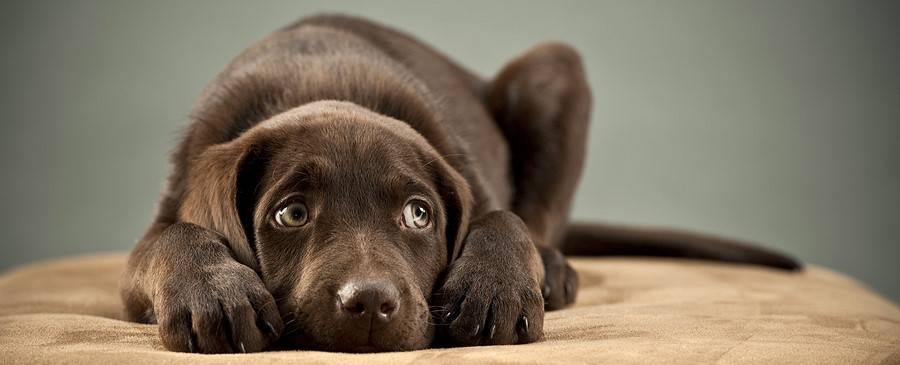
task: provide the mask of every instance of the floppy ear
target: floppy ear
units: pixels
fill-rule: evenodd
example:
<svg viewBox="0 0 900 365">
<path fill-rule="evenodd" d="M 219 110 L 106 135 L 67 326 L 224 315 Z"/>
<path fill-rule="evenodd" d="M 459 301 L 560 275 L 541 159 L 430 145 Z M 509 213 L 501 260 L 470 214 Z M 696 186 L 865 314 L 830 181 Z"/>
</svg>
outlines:
<svg viewBox="0 0 900 365">
<path fill-rule="evenodd" d="M 192 223 L 216 232 L 225 237 L 233 255 L 237 261 L 258 271 L 259 267 L 254 242 L 253 211 L 258 195 L 257 189 L 262 171 L 262 153 L 259 148 L 245 139 L 238 139 L 227 143 L 210 147 L 198 156 L 189 171 L 187 189 L 185 197 L 179 211 L 179 217 L 181 221 Z"/>
<path fill-rule="evenodd" d="M 445 161 L 439 158 L 429 165 L 433 167 L 433 173 L 439 193 L 443 201 L 446 213 L 446 225 L 445 232 L 447 244 L 448 264 L 453 262 L 461 253 L 471 217 L 473 202 L 472 194 L 468 183 L 462 175 Z"/>
</svg>

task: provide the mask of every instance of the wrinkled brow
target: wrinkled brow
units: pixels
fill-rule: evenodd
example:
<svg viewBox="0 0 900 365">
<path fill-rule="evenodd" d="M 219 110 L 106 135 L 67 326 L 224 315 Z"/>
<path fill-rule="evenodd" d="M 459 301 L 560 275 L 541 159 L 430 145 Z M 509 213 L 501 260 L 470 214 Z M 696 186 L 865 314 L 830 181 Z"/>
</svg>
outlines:
<svg viewBox="0 0 900 365">
<path fill-rule="evenodd" d="M 331 183 L 330 178 L 336 175 L 336 167 L 334 163 L 323 157 L 309 154 L 305 154 L 298 156 L 292 156 L 290 165 L 273 168 L 271 171 L 270 181 L 274 181 L 273 187 L 295 190 L 302 189 L 319 188 Z"/>
<path fill-rule="evenodd" d="M 395 192 L 402 195 L 401 198 L 405 198 L 412 194 L 417 194 L 424 195 L 430 199 L 436 199 L 438 198 L 432 178 L 429 174 L 417 173 L 406 167 L 397 167 L 387 174 L 386 179 L 388 185 L 392 187 Z"/>
</svg>

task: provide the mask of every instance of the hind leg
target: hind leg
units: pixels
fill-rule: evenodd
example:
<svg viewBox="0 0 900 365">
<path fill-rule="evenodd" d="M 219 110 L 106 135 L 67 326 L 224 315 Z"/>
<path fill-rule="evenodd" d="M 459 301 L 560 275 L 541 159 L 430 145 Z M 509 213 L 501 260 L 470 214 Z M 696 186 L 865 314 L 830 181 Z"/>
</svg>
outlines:
<svg viewBox="0 0 900 365">
<path fill-rule="evenodd" d="M 510 62 L 492 82 L 487 97 L 487 103 L 508 141 L 512 156 L 511 169 L 515 191 L 511 209 L 526 223 L 544 261 L 546 276 L 543 290 L 547 309 L 557 309 L 574 302 L 577 286 L 577 276 L 556 247 L 566 228 L 571 201 L 582 170 L 591 104 L 591 97 L 579 55 L 569 46 L 553 43 L 538 45 Z"/>
</svg>

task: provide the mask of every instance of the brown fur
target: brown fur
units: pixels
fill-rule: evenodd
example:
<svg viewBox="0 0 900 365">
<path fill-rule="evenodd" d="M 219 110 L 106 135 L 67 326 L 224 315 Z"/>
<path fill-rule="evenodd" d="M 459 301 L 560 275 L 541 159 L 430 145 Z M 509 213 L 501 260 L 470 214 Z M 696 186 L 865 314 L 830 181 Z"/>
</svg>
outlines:
<svg viewBox="0 0 900 365">
<path fill-rule="evenodd" d="M 159 323 L 163 344 L 174 351 L 219 352 L 259 351 L 273 345 L 348 351 L 414 350 L 434 344 L 459 345 L 527 343 L 541 338 L 544 310 L 561 308 L 575 301 L 578 278 L 556 247 L 566 241 L 567 214 L 582 167 L 591 100 L 580 58 L 571 47 L 555 43 L 541 45 L 516 58 L 490 82 L 483 81 L 419 42 L 403 34 L 363 20 L 338 16 L 306 18 L 265 38 L 239 55 L 205 90 L 194 112 L 185 138 L 173 156 L 173 170 L 153 224 L 132 253 L 121 291 L 130 320 Z M 286 227 L 274 218 L 287 203 L 303 204 L 309 214 L 306 225 Z M 411 228 L 402 217 L 409 201 L 424 202 L 430 223 L 422 228 Z M 741 262 L 769 263 L 750 254 Z"/>
</svg>

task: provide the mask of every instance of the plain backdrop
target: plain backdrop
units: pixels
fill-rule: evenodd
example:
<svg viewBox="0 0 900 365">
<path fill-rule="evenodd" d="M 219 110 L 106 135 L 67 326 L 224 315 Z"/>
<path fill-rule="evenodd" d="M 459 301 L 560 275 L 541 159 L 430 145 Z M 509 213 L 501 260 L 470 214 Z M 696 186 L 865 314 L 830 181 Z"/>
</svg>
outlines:
<svg viewBox="0 0 900 365">
<path fill-rule="evenodd" d="M 167 158 L 202 87 L 238 52 L 269 32 L 306 14 L 340 12 L 365 16 L 409 32 L 487 78 L 508 60 L 539 41 L 558 40 L 573 44 L 584 57 L 595 99 L 589 156 L 572 215 L 578 219 L 678 227 L 751 240 L 852 275 L 894 300 L 900 299 L 900 213 L 900 2 L 892 1 L 689 1 L 390 1 L 289 1 L 267 2 L 225 1 L 51 1 L 3 1 L 0 5 L 0 203 L 0 269 L 35 260 L 98 251 L 129 251 L 148 224 L 168 170 Z"/>
</svg>

